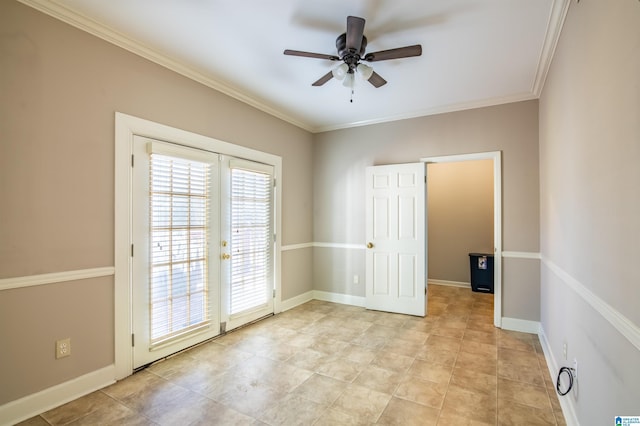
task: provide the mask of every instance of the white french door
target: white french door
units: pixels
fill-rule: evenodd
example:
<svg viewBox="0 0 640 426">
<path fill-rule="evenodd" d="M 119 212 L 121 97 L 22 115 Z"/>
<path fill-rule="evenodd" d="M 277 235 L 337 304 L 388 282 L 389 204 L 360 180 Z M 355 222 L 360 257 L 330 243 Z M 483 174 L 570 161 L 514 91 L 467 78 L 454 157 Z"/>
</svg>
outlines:
<svg viewBox="0 0 640 426">
<path fill-rule="evenodd" d="M 215 336 L 221 332 L 221 320 L 230 329 L 273 312 L 274 269 L 273 264 L 273 205 L 273 167 L 223 156 L 203 150 L 135 136 L 133 146 L 134 159 L 132 197 L 132 319 L 133 369 L 140 367 Z"/>
<path fill-rule="evenodd" d="M 274 313 L 274 265 L 274 173 L 273 166 L 224 156 L 221 165 L 223 171 L 222 175 L 221 198 L 223 202 L 223 215 L 221 251 L 223 261 L 221 265 L 223 282 L 227 283 L 222 288 L 223 316 L 221 320 L 225 324 L 224 329 L 230 330 L 270 314 Z"/>
<path fill-rule="evenodd" d="M 135 136 L 133 149 L 135 164 L 133 168 L 132 271 L 133 367 L 137 368 L 219 334 L 219 268 L 217 258 L 217 245 L 210 242 L 219 240 L 218 195 L 219 167 L 217 154 Z"/>
<path fill-rule="evenodd" d="M 366 235 L 367 241 L 366 264 L 366 287 L 365 306 L 370 309 L 421 316 L 426 314 L 427 259 L 426 254 L 426 167 L 424 163 L 413 163 L 367 167 L 366 172 Z"/>
</svg>

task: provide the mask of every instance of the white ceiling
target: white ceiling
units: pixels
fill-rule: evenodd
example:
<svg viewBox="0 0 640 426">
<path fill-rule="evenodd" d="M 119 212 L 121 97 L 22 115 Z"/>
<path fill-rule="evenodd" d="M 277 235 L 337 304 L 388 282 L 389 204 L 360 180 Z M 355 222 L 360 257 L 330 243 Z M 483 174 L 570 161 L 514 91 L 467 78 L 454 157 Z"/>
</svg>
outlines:
<svg viewBox="0 0 640 426">
<path fill-rule="evenodd" d="M 315 0 L 19 0 L 32 6 L 310 131 L 321 131 L 535 98 L 539 95 L 568 5 L 568 0 Z M 312 83 L 336 66 L 336 62 L 283 55 L 284 48 L 335 55 L 335 38 L 345 31 L 347 15 L 364 17 L 369 52 L 416 44 L 422 44 L 423 56 L 370 63 L 389 84 L 377 89 L 366 82 L 358 81 L 352 104 L 349 90 L 334 78 L 322 87 L 311 87 Z"/>
</svg>

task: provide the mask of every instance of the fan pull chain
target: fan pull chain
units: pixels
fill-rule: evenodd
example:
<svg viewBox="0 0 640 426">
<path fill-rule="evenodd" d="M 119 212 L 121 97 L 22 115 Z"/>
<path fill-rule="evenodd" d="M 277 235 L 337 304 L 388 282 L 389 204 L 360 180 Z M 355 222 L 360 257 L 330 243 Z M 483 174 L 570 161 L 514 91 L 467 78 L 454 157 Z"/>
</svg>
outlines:
<svg viewBox="0 0 640 426">
<path fill-rule="evenodd" d="M 351 92 L 350 103 L 353 103 L 353 99 L 354 91 L 352 88 Z"/>
</svg>

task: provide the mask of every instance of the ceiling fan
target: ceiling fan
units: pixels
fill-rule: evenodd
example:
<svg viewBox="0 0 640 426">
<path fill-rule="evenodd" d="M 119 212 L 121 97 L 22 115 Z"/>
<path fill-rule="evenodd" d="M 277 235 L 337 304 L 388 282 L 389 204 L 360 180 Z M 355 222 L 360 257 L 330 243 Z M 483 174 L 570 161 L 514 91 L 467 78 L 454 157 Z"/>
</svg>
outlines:
<svg viewBox="0 0 640 426">
<path fill-rule="evenodd" d="M 338 56 L 286 49 L 283 54 L 288 55 L 322 59 L 333 61 L 342 61 L 342 63 L 313 83 L 312 86 L 321 86 L 333 78 L 344 80 L 343 84 L 353 90 L 355 74 L 357 72 L 366 80 L 370 82 L 374 87 L 379 88 L 388 82 L 374 71 L 372 67 L 362 63 L 360 61 L 373 62 L 417 56 L 423 54 L 421 45 L 414 45 L 375 52 L 365 54 L 367 39 L 364 34 L 365 19 L 353 16 L 347 16 L 347 31 L 336 38 L 336 45 Z"/>
</svg>

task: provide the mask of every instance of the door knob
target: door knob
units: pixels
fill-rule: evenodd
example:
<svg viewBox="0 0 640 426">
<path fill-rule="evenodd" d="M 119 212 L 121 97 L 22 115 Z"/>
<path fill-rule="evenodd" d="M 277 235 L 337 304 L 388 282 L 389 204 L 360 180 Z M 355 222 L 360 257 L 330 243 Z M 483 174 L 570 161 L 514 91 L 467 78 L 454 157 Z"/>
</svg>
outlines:
<svg viewBox="0 0 640 426">
<path fill-rule="evenodd" d="M 367 247 L 368 249 L 372 249 L 374 246 L 375 245 L 371 242 L 368 242 Z"/>
<path fill-rule="evenodd" d="M 231 255 L 227 253 L 225 253 L 221 255 L 221 257 L 223 260 L 227 260 L 231 258 Z"/>
</svg>

